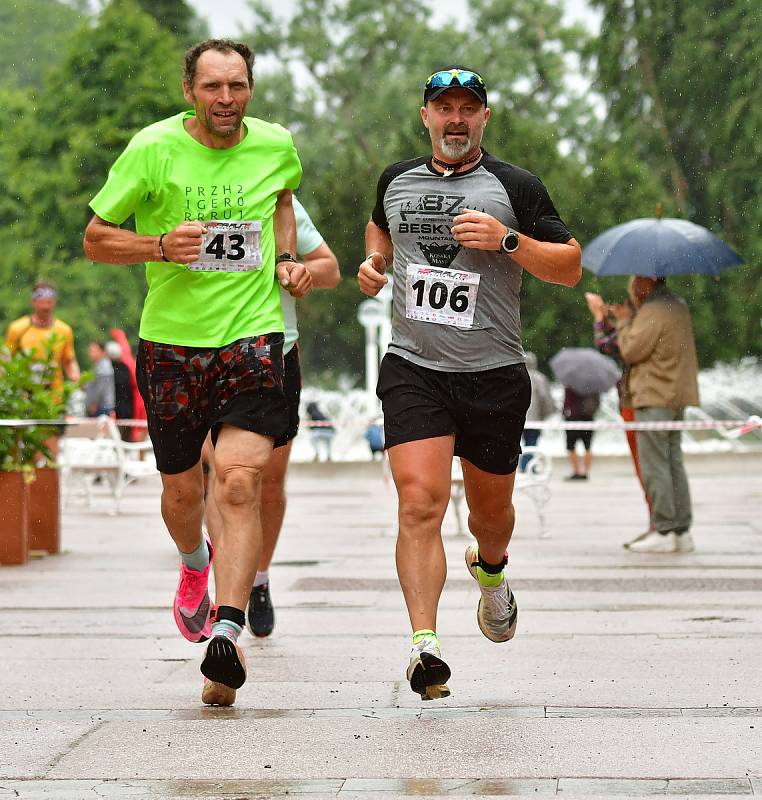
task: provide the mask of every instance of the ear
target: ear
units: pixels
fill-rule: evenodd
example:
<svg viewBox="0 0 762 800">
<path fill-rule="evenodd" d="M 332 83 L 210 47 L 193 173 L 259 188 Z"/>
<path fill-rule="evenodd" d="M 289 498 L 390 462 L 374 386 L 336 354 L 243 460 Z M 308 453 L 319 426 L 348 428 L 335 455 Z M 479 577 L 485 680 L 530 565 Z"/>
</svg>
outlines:
<svg viewBox="0 0 762 800">
<path fill-rule="evenodd" d="M 421 106 L 420 111 L 421 116 L 424 126 L 428 129 L 429 127 L 428 114 L 425 106 Z"/>
<path fill-rule="evenodd" d="M 190 105 L 194 105 L 194 97 L 190 86 L 187 81 L 183 81 L 183 94 L 185 99 Z"/>
<path fill-rule="evenodd" d="M 488 106 L 485 109 L 484 121 L 483 126 L 487 126 L 486 125 L 491 115 L 491 110 Z"/>
</svg>

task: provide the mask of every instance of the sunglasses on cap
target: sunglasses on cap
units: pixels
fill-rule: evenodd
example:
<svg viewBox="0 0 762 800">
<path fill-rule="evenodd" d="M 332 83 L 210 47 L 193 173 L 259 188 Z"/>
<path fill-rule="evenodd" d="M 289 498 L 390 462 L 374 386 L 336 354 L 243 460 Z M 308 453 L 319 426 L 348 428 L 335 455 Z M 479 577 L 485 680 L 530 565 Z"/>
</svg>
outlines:
<svg viewBox="0 0 762 800">
<path fill-rule="evenodd" d="M 486 93 L 486 88 L 482 77 L 477 73 L 472 71 L 459 69 L 451 69 L 449 70 L 444 70 L 433 73 L 427 80 L 424 87 L 425 91 L 440 88 L 451 88 L 458 85 L 464 88 L 477 90 Z"/>
</svg>

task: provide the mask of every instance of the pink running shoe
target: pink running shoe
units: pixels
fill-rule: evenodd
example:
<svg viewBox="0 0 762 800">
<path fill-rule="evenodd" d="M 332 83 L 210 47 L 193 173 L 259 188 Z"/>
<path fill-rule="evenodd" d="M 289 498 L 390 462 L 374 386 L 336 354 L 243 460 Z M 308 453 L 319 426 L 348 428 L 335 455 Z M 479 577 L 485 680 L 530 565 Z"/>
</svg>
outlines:
<svg viewBox="0 0 762 800">
<path fill-rule="evenodd" d="M 208 583 L 214 551 L 211 542 L 205 534 L 205 539 L 209 548 L 210 560 L 209 565 L 201 572 L 190 569 L 181 561 L 180 581 L 174 599 L 174 616 L 177 626 L 184 638 L 195 643 L 206 641 L 211 635 L 211 621 L 210 616 L 212 608 L 208 591 Z"/>
</svg>

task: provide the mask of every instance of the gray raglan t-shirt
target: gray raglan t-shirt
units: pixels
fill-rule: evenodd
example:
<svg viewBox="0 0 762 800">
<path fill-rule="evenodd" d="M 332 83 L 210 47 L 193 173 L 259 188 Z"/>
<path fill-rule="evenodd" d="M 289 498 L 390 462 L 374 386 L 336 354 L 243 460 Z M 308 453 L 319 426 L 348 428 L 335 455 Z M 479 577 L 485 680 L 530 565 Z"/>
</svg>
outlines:
<svg viewBox="0 0 762 800">
<path fill-rule="evenodd" d="M 467 172 L 445 177 L 433 169 L 429 155 L 387 167 L 379 181 L 372 221 L 390 234 L 394 246 L 393 329 L 389 352 L 429 369 L 452 372 L 477 372 L 523 362 L 519 300 L 523 269 L 506 254 L 464 248 L 451 237 L 452 220 L 466 208 L 486 212 L 510 227 L 540 241 L 565 242 L 573 238 L 556 211 L 543 183 L 529 172 L 496 159 L 485 151 L 480 163 Z"/>
</svg>

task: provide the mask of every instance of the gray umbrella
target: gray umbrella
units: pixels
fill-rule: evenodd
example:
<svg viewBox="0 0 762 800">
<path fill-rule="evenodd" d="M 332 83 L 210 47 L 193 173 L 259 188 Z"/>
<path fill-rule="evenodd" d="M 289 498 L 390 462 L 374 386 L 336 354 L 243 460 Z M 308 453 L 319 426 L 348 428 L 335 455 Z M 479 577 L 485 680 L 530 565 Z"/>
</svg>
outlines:
<svg viewBox="0 0 762 800">
<path fill-rule="evenodd" d="M 707 229 L 685 220 L 665 218 L 647 218 L 634 220 L 616 226 L 602 233 L 585 247 L 582 254 L 582 262 L 585 267 L 600 277 L 616 275 L 635 275 L 649 277 L 666 277 L 671 275 L 703 273 L 716 276 L 725 269 L 744 263 L 741 257 Z"/>
<path fill-rule="evenodd" d="M 606 391 L 615 385 L 621 376 L 621 371 L 613 359 L 600 353 L 592 348 L 562 348 L 550 361 L 550 365 L 556 380 L 580 394 L 595 394 Z"/>
</svg>

